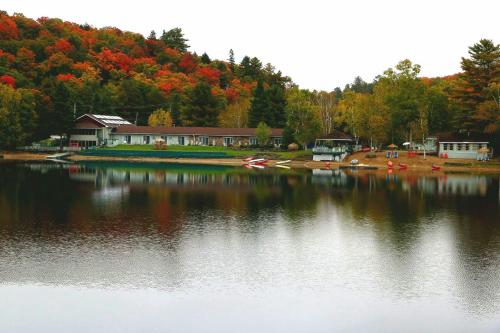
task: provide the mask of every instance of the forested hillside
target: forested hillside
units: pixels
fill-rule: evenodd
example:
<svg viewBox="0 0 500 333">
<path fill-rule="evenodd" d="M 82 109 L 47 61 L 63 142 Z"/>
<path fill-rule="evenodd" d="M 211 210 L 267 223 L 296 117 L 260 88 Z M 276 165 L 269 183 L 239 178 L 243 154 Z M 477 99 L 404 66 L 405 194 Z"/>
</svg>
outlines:
<svg viewBox="0 0 500 333">
<path fill-rule="evenodd" d="M 499 45 L 485 39 L 470 47 L 469 55 L 461 59 L 463 72 L 442 78 L 419 78 L 420 67 L 405 59 L 369 83 L 357 78 L 343 89 L 338 88 L 330 92 L 302 90 L 270 64 L 264 65 L 258 58 L 246 56 L 237 64 L 231 49 L 226 60 L 211 59 L 206 53 L 198 55 L 189 51 L 188 40 L 178 27 L 157 35 L 153 30 L 148 37 L 110 27 L 99 29 L 51 18 L 29 19 L 20 14 L 9 15 L 0 11 L 0 147 L 9 148 L 45 138 L 52 134 L 67 134 L 75 117 L 85 113 L 116 114 L 138 124 L 189 126 L 255 127 L 262 121 L 270 127 L 285 128 L 287 142 L 293 141 L 305 145 L 321 134 L 328 134 L 334 129 L 344 130 L 368 143 L 383 144 L 411 137 L 418 138 L 440 131 L 469 131 L 486 133 L 498 137 L 500 127 L 499 84 Z"/>
</svg>

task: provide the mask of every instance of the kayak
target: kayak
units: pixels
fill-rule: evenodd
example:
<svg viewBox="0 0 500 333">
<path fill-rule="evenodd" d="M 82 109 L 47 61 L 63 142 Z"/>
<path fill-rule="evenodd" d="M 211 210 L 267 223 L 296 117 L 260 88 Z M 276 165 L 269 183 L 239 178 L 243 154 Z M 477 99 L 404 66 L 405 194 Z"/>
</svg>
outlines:
<svg viewBox="0 0 500 333">
<path fill-rule="evenodd" d="M 247 161 L 249 164 L 256 164 L 263 163 L 267 162 L 267 159 L 261 158 L 257 158 L 259 159 L 254 159 Z"/>
<path fill-rule="evenodd" d="M 291 160 L 283 160 L 285 161 L 279 161 L 275 163 L 278 165 L 291 163 Z"/>
</svg>

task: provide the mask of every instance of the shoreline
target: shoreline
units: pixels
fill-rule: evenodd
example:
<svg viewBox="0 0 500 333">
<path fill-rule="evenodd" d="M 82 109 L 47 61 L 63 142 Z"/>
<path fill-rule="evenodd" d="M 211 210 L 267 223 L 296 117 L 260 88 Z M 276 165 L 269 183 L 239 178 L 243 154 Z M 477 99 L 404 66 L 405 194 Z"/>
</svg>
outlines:
<svg viewBox="0 0 500 333">
<path fill-rule="evenodd" d="M 395 165 L 392 172 L 407 172 L 412 171 L 420 173 L 431 172 L 436 173 L 459 172 L 463 172 L 483 174 L 500 174 L 500 163 L 496 162 L 479 162 L 468 160 L 446 160 L 440 159 L 434 156 L 429 156 L 424 160 L 421 156 L 411 159 L 404 157 L 396 159 L 392 159 Z M 92 161 L 96 162 L 103 161 L 146 163 L 155 163 L 162 162 L 167 163 L 236 166 L 242 166 L 246 164 L 241 158 L 164 158 L 142 157 L 113 157 L 93 156 L 75 155 L 68 156 L 67 161 L 79 162 Z M 351 166 L 348 161 L 342 162 L 335 162 L 304 160 L 294 160 L 286 166 L 293 168 L 322 169 L 337 169 L 341 167 Z M 45 161 L 50 154 L 46 153 L 10 152 L 0 152 L 0 160 L 11 161 Z M 381 156 L 371 159 L 365 158 L 362 153 L 354 153 L 349 159 L 358 159 L 360 164 L 370 165 L 379 168 L 372 170 L 363 170 L 361 171 L 382 172 L 387 173 L 388 169 L 387 164 L 388 160 Z M 402 170 L 398 169 L 396 161 L 407 164 L 409 168 Z M 270 159 L 266 166 L 270 167 L 274 167 L 279 160 L 274 160 Z M 468 164 L 473 165 L 445 165 L 446 162 Z M 432 171 L 432 165 L 436 165 L 442 168 L 437 171 Z"/>
</svg>

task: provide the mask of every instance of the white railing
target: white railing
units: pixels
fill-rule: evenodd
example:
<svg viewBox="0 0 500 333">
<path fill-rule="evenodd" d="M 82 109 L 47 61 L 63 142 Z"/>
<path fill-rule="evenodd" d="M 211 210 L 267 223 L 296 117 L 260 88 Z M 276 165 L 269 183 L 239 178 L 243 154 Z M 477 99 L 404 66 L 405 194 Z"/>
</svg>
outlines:
<svg viewBox="0 0 500 333">
<path fill-rule="evenodd" d="M 27 151 L 44 152 L 58 152 L 60 151 L 60 147 L 52 146 L 48 147 L 42 146 L 24 146 L 22 147 L 18 147 L 17 150 Z M 74 152 L 79 151 L 82 149 L 79 147 L 63 147 L 63 151 L 66 152 Z"/>
<path fill-rule="evenodd" d="M 348 148 L 344 147 L 331 147 L 317 146 L 319 147 L 315 147 L 312 149 L 313 153 L 323 154 L 342 153 L 346 152 Z"/>
</svg>

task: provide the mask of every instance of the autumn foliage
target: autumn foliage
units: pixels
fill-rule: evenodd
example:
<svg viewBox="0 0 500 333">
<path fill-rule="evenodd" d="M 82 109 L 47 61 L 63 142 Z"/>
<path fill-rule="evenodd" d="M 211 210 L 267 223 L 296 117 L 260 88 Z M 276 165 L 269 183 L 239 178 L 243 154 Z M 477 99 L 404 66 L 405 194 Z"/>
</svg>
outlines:
<svg viewBox="0 0 500 333">
<path fill-rule="evenodd" d="M 15 78 L 9 75 L 3 75 L 1 76 L 0 77 L 0 83 L 8 85 L 12 87 L 15 87 L 16 82 Z"/>
</svg>

